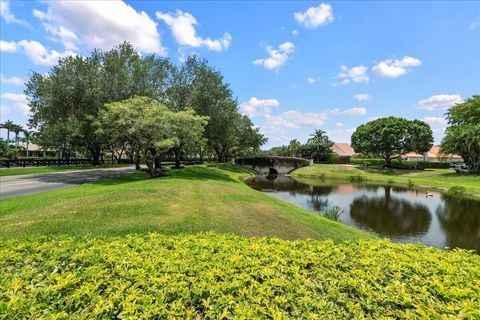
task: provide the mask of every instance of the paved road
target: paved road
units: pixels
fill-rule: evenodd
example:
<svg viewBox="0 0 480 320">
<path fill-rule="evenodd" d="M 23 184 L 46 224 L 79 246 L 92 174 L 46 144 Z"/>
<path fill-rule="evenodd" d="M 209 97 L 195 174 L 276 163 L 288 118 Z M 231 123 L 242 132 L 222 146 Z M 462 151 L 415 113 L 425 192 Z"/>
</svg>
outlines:
<svg viewBox="0 0 480 320">
<path fill-rule="evenodd" d="M 33 174 L 10 176 L 0 177 L 0 199 L 8 198 L 20 195 L 30 194 L 82 184 L 88 182 L 92 182 L 104 179 L 112 178 L 135 172 L 135 168 L 125 167 L 120 168 L 109 168 L 85 170 L 80 170 L 39 174 Z"/>
</svg>

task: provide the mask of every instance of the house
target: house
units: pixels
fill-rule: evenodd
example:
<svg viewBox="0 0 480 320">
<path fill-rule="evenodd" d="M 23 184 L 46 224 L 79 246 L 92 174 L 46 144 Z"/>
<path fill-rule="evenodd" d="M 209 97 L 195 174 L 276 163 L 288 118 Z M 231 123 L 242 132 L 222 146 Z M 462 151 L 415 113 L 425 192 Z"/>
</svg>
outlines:
<svg viewBox="0 0 480 320">
<path fill-rule="evenodd" d="M 42 147 L 36 144 L 30 143 L 28 146 L 28 157 L 31 158 L 56 158 L 61 157 L 61 153 L 50 149 L 45 149 Z M 19 157 L 27 157 L 27 145 L 25 144 L 20 144 L 19 146 L 20 152 Z"/>
<path fill-rule="evenodd" d="M 432 146 L 432 148 L 427 152 L 423 154 L 420 154 L 413 152 L 408 153 L 402 156 L 402 160 L 411 161 L 417 161 L 440 162 L 463 162 L 463 158 L 459 155 L 453 154 L 441 154 L 439 146 Z"/>
<path fill-rule="evenodd" d="M 339 158 L 335 161 L 335 163 L 340 164 L 349 164 L 350 162 L 350 158 L 354 156 L 356 154 L 352 147 L 347 143 L 336 143 L 331 147 L 334 152 L 338 154 Z"/>
</svg>

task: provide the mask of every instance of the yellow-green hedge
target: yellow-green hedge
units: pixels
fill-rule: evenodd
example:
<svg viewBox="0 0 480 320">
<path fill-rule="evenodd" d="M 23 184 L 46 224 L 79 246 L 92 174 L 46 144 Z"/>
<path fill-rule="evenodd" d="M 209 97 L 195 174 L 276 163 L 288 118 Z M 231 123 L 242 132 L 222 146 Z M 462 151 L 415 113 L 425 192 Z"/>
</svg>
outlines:
<svg viewBox="0 0 480 320">
<path fill-rule="evenodd" d="M 33 318 L 63 319 L 146 318 L 216 318 L 295 318 L 340 319 L 385 317 L 411 319 L 417 318 L 432 319 L 448 317 L 462 319 L 480 319 L 480 256 L 466 251 L 443 251 L 418 245 L 400 245 L 385 241 L 364 241 L 335 244 L 330 241 L 287 241 L 269 238 L 251 239 L 231 235 L 203 234 L 171 237 L 157 234 L 99 239 L 59 239 L 9 240 L 0 242 L 0 318 L 14 319 Z"/>
</svg>

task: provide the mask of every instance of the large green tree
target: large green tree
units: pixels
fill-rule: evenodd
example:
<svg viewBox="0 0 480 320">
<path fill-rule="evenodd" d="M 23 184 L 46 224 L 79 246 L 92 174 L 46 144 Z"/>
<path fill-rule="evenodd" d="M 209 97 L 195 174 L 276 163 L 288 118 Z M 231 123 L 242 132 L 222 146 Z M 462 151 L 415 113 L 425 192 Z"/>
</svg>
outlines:
<svg viewBox="0 0 480 320">
<path fill-rule="evenodd" d="M 173 69 L 171 80 L 167 93 L 167 104 L 171 109 L 176 111 L 191 108 L 199 115 L 208 116 L 209 120 L 204 132 L 204 137 L 208 147 L 214 151 L 218 160 L 224 162 L 236 156 L 250 155 L 258 151 L 260 146 L 265 143 L 266 139 L 253 124 L 249 118 L 238 113 L 238 104 L 229 86 L 225 81 L 221 73 L 209 66 L 206 60 L 199 59 L 195 56 L 190 56 L 182 66 Z"/>
<path fill-rule="evenodd" d="M 175 112 L 168 109 L 168 107 L 153 100 L 147 97 L 136 97 L 122 101 L 106 104 L 104 110 L 101 115 L 102 122 L 106 124 L 109 133 L 118 132 L 113 134 L 121 139 L 139 153 L 140 153 L 146 164 L 149 172 L 152 177 L 156 175 L 159 168 L 158 164 L 162 155 L 174 149 L 180 152 L 184 146 L 192 143 L 196 143 L 201 137 L 208 118 L 195 115 L 194 110 L 188 110 Z"/>
<path fill-rule="evenodd" d="M 442 153 L 453 153 L 460 154 L 464 159 L 467 164 L 469 164 L 471 172 L 480 173 L 480 95 L 475 95 L 463 102 L 452 107 L 448 110 L 447 115 L 449 126 L 446 131 L 446 134 L 442 142 L 441 147 Z"/>
<path fill-rule="evenodd" d="M 49 144 L 60 149 L 65 142 L 62 136 L 65 131 L 69 131 L 68 140 L 72 145 L 86 149 L 90 152 L 94 163 L 98 163 L 107 142 L 105 136 L 101 134 L 99 116 L 106 103 L 127 99 L 136 95 L 149 97 L 160 100 L 165 99 L 166 86 L 171 66 L 168 60 L 152 55 L 140 56 L 129 43 L 124 43 L 106 52 L 94 50 L 89 57 L 74 56 L 64 58 L 46 74 L 32 73 L 28 82 L 25 92 L 28 97 L 31 113 L 30 126 L 38 128 L 40 133 L 48 131 L 48 135 L 43 138 L 50 140 Z M 64 128 L 68 125 L 74 128 Z"/>
<path fill-rule="evenodd" d="M 403 118 L 393 117 L 387 117 L 375 120 L 359 126 L 352 135 L 351 140 L 353 149 L 358 153 L 380 156 L 385 159 L 387 168 L 392 166 L 392 159 L 398 158 L 403 154 L 410 152 L 425 153 L 433 146 L 433 135 L 430 126 L 424 122 L 419 120 L 408 120 Z"/>
</svg>

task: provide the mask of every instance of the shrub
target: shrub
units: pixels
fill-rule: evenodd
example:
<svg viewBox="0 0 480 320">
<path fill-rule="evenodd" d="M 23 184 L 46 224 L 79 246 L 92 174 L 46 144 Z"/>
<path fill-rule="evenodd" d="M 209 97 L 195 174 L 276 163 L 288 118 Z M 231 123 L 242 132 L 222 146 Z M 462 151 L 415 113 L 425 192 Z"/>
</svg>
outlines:
<svg viewBox="0 0 480 320">
<path fill-rule="evenodd" d="M 357 182 L 359 183 L 367 181 L 367 177 L 362 175 L 350 175 L 349 177 L 349 181 L 353 183 Z"/>
<path fill-rule="evenodd" d="M 453 186 L 449 188 L 448 193 L 454 195 L 461 195 L 466 193 L 466 188 L 463 186 Z"/>
<path fill-rule="evenodd" d="M 114 237 L 102 239 L 74 238 L 43 238 L 27 240 L 8 240 L 0 242 L 0 319 L 45 318 L 105 319 L 109 318 L 196 318 L 200 319 L 241 318 L 294 318 L 344 319 L 361 318 L 432 319 L 446 318 L 471 319 L 480 317 L 480 256 L 464 250 L 444 251 L 419 245 L 403 245 L 384 240 L 335 243 L 331 241 L 288 241 L 271 238 L 251 239 L 230 235 L 206 234 L 171 236 L 152 234 L 141 236 Z"/>
<path fill-rule="evenodd" d="M 341 207 L 335 205 L 331 208 L 327 209 L 324 214 L 324 217 L 334 221 L 338 221 L 339 217 L 340 217 L 344 210 L 340 208 Z"/>
</svg>

